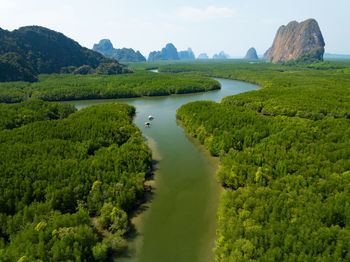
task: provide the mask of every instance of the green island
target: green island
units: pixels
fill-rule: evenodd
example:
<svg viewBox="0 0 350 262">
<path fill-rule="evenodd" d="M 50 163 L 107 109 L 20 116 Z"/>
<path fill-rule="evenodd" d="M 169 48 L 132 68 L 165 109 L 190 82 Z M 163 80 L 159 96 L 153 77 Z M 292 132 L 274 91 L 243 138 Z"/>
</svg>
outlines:
<svg viewBox="0 0 350 262">
<path fill-rule="evenodd" d="M 187 104 L 178 109 L 177 117 L 183 124 L 188 132 L 194 136 L 215 156 L 220 156 L 221 166 L 218 172 L 218 179 L 226 189 L 222 197 L 218 214 L 218 236 L 214 261 L 345 261 L 350 259 L 350 232 L 349 228 L 350 218 L 350 119 L 350 80 L 349 63 L 322 62 L 308 66 L 261 64 L 252 64 L 237 62 L 207 63 L 175 64 L 161 67 L 159 71 L 174 72 L 184 72 L 247 81 L 261 85 L 262 89 L 224 98 L 221 103 L 199 101 Z"/>
<path fill-rule="evenodd" d="M 97 74 L 83 75 L 61 74 L 39 75 L 39 81 L 34 83 L 24 82 L 4 82 L 0 83 L 0 102 L 12 103 L 23 101 L 29 99 L 40 99 L 48 101 L 83 100 L 84 99 L 100 99 L 123 98 L 146 96 L 161 96 L 173 94 L 180 94 L 201 92 L 220 89 L 220 84 L 216 81 L 206 77 L 183 74 L 176 74 L 166 73 L 156 74 L 152 72 L 138 70 L 134 73 L 115 75 L 99 75 Z"/>
<path fill-rule="evenodd" d="M 126 246 L 125 234 L 129 229 L 128 214 L 144 196 L 144 180 L 151 172 L 151 153 L 141 136 L 141 131 L 131 122 L 136 111 L 134 107 L 123 104 L 107 104 L 91 107 L 78 111 L 73 106 L 35 100 L 31 100 L 16 104 L 1 104 L 0 158 L 1 182 L 0 195 L 0 256 L 2 261 L 77 261 L 105 261 L 109 255 L 121 252 Z"/>
</svg>

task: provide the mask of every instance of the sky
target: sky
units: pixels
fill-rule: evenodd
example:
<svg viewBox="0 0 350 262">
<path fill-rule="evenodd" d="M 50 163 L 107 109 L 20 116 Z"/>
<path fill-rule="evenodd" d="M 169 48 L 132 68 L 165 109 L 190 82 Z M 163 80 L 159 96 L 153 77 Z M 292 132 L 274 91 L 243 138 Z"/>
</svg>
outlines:
<svg viewBox="0 0 350 262">
<path fill-rule="evenodd" d="M 243 57 L 250 47 L 255 47 L 259 55 L 263 54 L 272 44 L 275 35 L 279 27 L 295 20 L 300 22 L 309 18 L 315 18 L 318 22 L 325 40 L 327 53 L 344 54 L 350 54 L 350 0 L 218 0 L 214 1 L 202 0 L 181 0 L 175 1 L 159 0 L 31 0 L 0 0 L 0 28 L 8 30 L 13 30 L 25 25 L 40 25 L 62 33 L 78 42 L 83 46 L 90 48 L 100 40 L 106 38 L 110 39 L 116 49 L 125 47 L 140 50 L 142 54 L 148 57 L 149 52 L 160 49 L 171 42 L 181 51 L 191 47 L 196 54 L 206 53 L 210 56 L 223 50 L 233 58 Z"/>
</svg>

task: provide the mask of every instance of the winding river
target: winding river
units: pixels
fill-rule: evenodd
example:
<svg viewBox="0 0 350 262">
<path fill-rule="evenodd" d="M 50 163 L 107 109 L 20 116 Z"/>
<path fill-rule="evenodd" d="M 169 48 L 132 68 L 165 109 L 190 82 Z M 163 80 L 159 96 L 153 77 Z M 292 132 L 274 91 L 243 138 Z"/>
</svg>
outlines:
<svg viewBox="0 0 350 262">
<path fill-rule="evenodd" d="M 140 207 L 131 221 L 136 230 L 134 236 L 130 239 L 129 248 L 125 255 L 115 261 L 166 262 L 174 261 L 179 262 L 211 261 L 215 242 L 216 215 L 219 202 L 220 187 L 215 178 L 215 173 L 218 166 L 218 159 L 209 156 L 202 146 L 186 134 L 176 121 L 176 110 L 182 105 L 193 101 L 204 100 L 220 101 L 223 97 L 258 89 L 257 85 L 230 80 L 214 78 L 222 84 L 221 90 L 203 93 L 184 95 L 175 95 L 163 97 L 148 97 L 112 100 L 99 100 L 69 101 L 79 109 L 96 104 L 114 102 L 123 102 L 136 107 L 136 114 L 135 123 L 142 131 L 153 153 L 155 171 L 153 180 L 147 182 L 153 187 L 152 193 L 148 194 L 149 201 Z M 149 115 L 155 116 L 150 128 L 143 127 Z"/>
</svg>

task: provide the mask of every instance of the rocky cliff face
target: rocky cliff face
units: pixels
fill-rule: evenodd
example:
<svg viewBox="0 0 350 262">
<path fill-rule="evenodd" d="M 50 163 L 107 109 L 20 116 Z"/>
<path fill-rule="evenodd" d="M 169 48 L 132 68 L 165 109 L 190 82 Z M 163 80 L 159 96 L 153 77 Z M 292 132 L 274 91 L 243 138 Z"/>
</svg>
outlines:
<svg viewBox="0 0 350 262">
<path fill-rule="evenodd" d="M 206 53 L 203 53 L 199 54 L 197 59 L 209 59 L 208 55 Z"/>
<path fill-rule="evenodd" d="M 267 49 L 263 55 L 263 59 L 265 59 L 266 60 L 269 53 L 271 49 L 271 47 Z"/>
<path fill-rule="evenodd" d="M 149 54 L 148 61 L 169 60 L 179 60 L 179 56 L 176 48 L 172 43 L 168 43 L 161 51 L 154 51 Z"/>
<path fill-rule="evenodd" d="M 182 60 L 194 60 L 195 58 L 195 56 L 191 48 L 186 49 L 188 50 L 178 52 L 179 59 Z"/>
<path fill-rule="evenodd" d="M 215 54 L 213 55 L 213 59 L 229 59 L 229 55 L 227 54 L 223 51 L 222 50 L 219 54 Z"/>
<path fill-rule="evenodd" d="M 146 61 L 145 57 L 138 51 L 135 52 L 133 49 L 129 48 L 115 49 L 109 39 L 102 39 L 98 44 L 94 44 L 93 49 L 93 50 L 98 52 L 102 54 L 107 57 L 113 58 L 120 62 L 139 62 Z"/>
<path fill-rule="evenodd" d="M 114 49 L 114 48 L 110 40 L 108 39 L 104 39 L 100 40 L 98 44 L 94 44 L 93 49 L 94 51 L 103 52 L 113 51 Z"/>
<path fill-rule="evenodd" d="M 157 61 L 159 60 L 163 60 L 162 57 L 161 51 L 154 51 L 150 52 L 150 53 L 147 60 L 151 62 Z"/>
<path fill-rule="evenodd" d="M 247 51 L 246 57 L 245 55 L 244 59 L 254 60 L 258 59 L 258 56 L 255 48 L 253 47 L 251 48 Z"/>
<path fill-rule="evenodd" d="M 317 21 L 313 19 L 309 19 L 300 23 L 294 21 L 290 22 L 287 26 L 281 26 L 278 30 L 276 35 L 272 46 L 269 52 L 267 57 L 267 61 L 275 63 L 278 62 L 286 62 L 291 60 L 304 59 L 308 59 L 312 61 L 319 60 L 323 60 L 324 48 L 325 45 L 323 37 L 319 27 Z"/>
<path fill-rule="evenodd" d="M 162 49 L 161 53 L 164 60 L 179 60 L 178 53 L 176 48 L 172 43 L 168 43 L 165 48 Z"/>
<path fill-rule="evenodd" d="M 138 51 L 135 52 L 132 48 L 124 48 L 120 49 L 116 49 L 116 51 L 114 57 L 116 59 L 121 62 L 142 62 L 146 61 L 146 58 Z"/>
</svg>

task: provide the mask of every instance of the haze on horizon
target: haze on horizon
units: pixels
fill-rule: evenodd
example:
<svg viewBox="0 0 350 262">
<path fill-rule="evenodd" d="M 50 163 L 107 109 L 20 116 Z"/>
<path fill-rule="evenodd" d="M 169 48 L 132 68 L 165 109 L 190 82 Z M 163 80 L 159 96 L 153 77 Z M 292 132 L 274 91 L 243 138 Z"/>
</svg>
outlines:
<svg viewBox="0 0 350 262">
<path fill-rule="evenodd" d="M 264 1 L 254 0 L 249 1 L 227 0 L 210 1 L 206 0 L 179 1 L 166 1 L 156 0 L 140 1 L 102 0 L 98 1 L 84 0 L 69 1 L 65 0 L 53 0 L 49 1 L 39 0 L 28 1 L 20 0 L 0 0 L 0 28 L 8 30 L 13 30 L 25 25 L 40 25 L 58 31 L 75 40 L 85 47 L 92 48 L 93 44 L 104 38 L 110 39 L 115 48 L 126 47 L 141 51 L 144 56 L 148 57 L 149 52 L 160 49 L 170 42 L 174 44 L 179 51 L 191 47 L 197 56 L 201 53 L 206 53 L 210 56 L 223 50 L 232 57 L 242 57 L 250 47 L 256 47 L 258 54 L 263 54 L 271 45 L 276 32 L 280 25 L 285 25 L 294 19 L 299 22 L 309 18 L 315 18 L 318 22 L 325 40 L 327 53 L 344 54 L 350 54 L 350 22 L 348 15 L 350 8 L 350 1 L 346 0 L 329 1 L 325 0 L 296 0 L 292 1 L 268 0 Z"/>
</svg>

